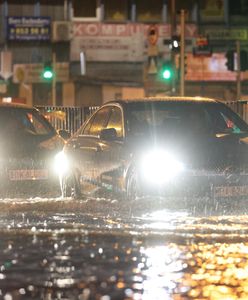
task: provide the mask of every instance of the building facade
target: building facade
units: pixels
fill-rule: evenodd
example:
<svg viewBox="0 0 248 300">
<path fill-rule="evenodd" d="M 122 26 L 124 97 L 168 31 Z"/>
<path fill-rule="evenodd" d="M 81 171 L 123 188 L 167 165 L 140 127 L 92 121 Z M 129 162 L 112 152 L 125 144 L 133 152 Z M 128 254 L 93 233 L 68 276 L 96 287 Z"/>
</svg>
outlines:
<svg viewBox="0 0 248 300">
<path fill-rule="evenodd" d="M 0 0 L 1 18 L 0 42 L 1 46 L 0 89 L 0 97 L 12 97 L 33 105 L 52 105 L 79 106 L 98 105 L 110 99 L 131 97 L 179 94 L 180 80 L 178 65 L 179 54 L 170 49 L 171 36 L 181 36 L 182 9 L 184 11 L 185 27 L 185 95 L 197 95 L 215 97 L 229 101 L 237 99 L 237 95 L 248 95 L 247 81 L 248 72 L 244 71 L 240 73 L 239 88 L 237 84 L 237 72 L 228 70 L 226 64 L 226 54 L 228 50 L 236 51 L 238 46 L 246 54 L 248 34 L 248 0 L 187 0 L 156 0 L 150 1 L 133 0 Z M 164 62 L 173 60 L 175 64 L 174 77 L 172 81 L 164 81 L 160 75 Z M 47 81 L 41 75 L 46 64 L 51 64 L 56 75 L 54 80 Z M 202 38 L 208 41 L 208 48 L 202 51 L 199 42 Z"/>
</svg>

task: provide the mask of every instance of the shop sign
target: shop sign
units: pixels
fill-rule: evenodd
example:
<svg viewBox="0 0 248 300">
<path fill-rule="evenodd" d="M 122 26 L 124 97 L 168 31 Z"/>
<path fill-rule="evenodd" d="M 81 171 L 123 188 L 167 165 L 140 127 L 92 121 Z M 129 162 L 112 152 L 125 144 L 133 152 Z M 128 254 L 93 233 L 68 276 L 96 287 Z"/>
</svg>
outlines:
<svg viewBox="0 0 248 300">
<path fill-rule="evenodd" d="M 237 79 L 237 72 L 234 72 L 227 70 L 225 53 L 213 53 L 211 57 L 203 56 L 195 56 L 189 52 L 187 55 L 187 69 L 186 80 L 191 81 L 236 81 Z M 248 76 L 248 71 L 244 72 L 241 72 L 241 80 L 247 80 Z"/>
<path fill-rule="evenodd" d="M 216 29 L 206 29 L 205 31 L 205 35 L 206 35 L 212 40 L 247 40 L 248 36 L 248 32 L 247 29 L 218 29 L 214 28 Z"/>
<path fill-rule="evenodd" d="M 50 17 L 18 17 L 14 16 L 12 17 L 8 17 L 7 20 L 7 39 L 11 41 L 49 41 L 51 37 L 51 22 Z"/>
<path fill-rule="evenodd" d="M 39 83 L 46 82 L 42 75 L 43 70 L 44 66 L 43 64 L 14 64 L 13 71 L 13 82 L 16 83 Z M 56 81 L 57 82 L 67 82 L 69 79 L 69 63 L 56 63 L 55 77 Z"/>
<path fill-rule="evenodd" d="M 171 29 L 170 24 L 156 24 L 152 25 L 139 23 L 117 24 L 93 23 L 73 22 L 73 38 L 71 42 L 71 61 L 80 61 L 80 53 L 83 52 L 86 54 L 87 61 L 118 61 L 141 62 L 148 58 L 148 46 L 150 45 L 158 47 L 158 52 L 164 53 L 167 49 L 168 54 L 170 50 L 165 48 L 163 40 L 171 37 Z M 196 36 L 197 28 L 194 24 L 185 24 L 185 38 L 192 38 Z M 154 33 L 152 36 L 152 40 L 148 40 L 147 36 L 149 31 Z M 179 25 L 176 32 L 180 32 L 180 27 Z"/>
</svg>

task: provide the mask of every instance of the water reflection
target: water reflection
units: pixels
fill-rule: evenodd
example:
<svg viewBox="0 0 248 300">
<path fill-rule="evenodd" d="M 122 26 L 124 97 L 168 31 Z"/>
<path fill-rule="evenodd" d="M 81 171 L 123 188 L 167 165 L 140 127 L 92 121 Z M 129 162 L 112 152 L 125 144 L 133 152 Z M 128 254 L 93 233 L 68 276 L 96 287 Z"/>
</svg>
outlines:
<svg viewBox="0 0 248 300">
<path fill-rule="evenodd" d="M 176 287 L 176 282 L 183 276 L 182 271 L 187 265 L 182 262 L 180 258 L 182 254 L 180 250 L 176 248 L 165 246 L 159 246 L 143 249 L 141 249 L 141 253 L 143 253 L 146 257 L 146 261 L 144 270 L 142 272 L 145 278 L 143 281 L 143 294 L 142 299 L 146 300 L 149 299 L 171 299 L 171 296 Z"/>
<path fill-rule="evenodd" d="M 149 206 L 137 206 L 131 217 L 125 204 L 107 199 L 83 200 L 78 201 L 51 199 L 39 201 L 35 199 L 29 203 L 22 200 L 1 204 L 0 233 L 0 299 L 8 300 L 39 299 L 57 299 L 110 300 L 114 299 L 127 300 L 158 300 L 171 299 L 175 300 L 196 299 L 248 299 L 248 217 L 241 212 L 231 215 L 203 216 L 194 216 L 186 210 L 167 209 Z"/>
</svg>

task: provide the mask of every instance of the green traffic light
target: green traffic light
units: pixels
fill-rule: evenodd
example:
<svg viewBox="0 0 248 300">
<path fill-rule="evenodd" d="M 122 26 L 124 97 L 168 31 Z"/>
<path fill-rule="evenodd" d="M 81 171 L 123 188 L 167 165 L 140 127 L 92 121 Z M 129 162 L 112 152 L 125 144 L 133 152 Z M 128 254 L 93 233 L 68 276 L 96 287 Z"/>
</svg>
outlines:
<svg viewBox="0 0 248 300">
<path fill-rule="evenodd" d="M 165 61 L 162 65 L 160 71 L 160 76 L 162 80 L 170 81 L 173 77 L 174 76 L 174 72 L 173 65 L 171 61 Z"/>
<path fill-rule="evenodd" d="M 162 73 L 162 77 L 165 79 L 170 79 L 172 75 L 171 70 L 167 69 L 165 69 Z"/>
<path fill-rule="evenodd" d="M 52 79 L 53 78 L 53 74 L 52 70 L 44 70 L 43 74 L 43 78 L 46 79 Z"/>
</svg>

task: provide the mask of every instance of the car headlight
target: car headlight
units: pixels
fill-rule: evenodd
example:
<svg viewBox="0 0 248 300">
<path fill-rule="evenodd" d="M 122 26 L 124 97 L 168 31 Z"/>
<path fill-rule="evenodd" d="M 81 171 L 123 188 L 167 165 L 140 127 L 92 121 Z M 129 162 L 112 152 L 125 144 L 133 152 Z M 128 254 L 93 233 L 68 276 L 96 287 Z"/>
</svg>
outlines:
<svg viewBox="0 0 248 300">
<path fill-rule="evenodd" d="M 67 157 L 63 151 L 57 153 L 54 160 L 54 168 L 55 172 L 59 175 L 62 175 L 66 173 L 69 169 L 69 162 Z"/>
<path fill-rule="evenodd" d="M 166 152 L 162 150 L 155 150 L 145 154 L 141 159 L 141 173 L 144 179 L 148 181 L 153 183 L 160 184 L 165 182 L 173 178 L 177 175 L 184 170 L 184 165 L 176 159 L 171 154 Z"/>
</svg>

